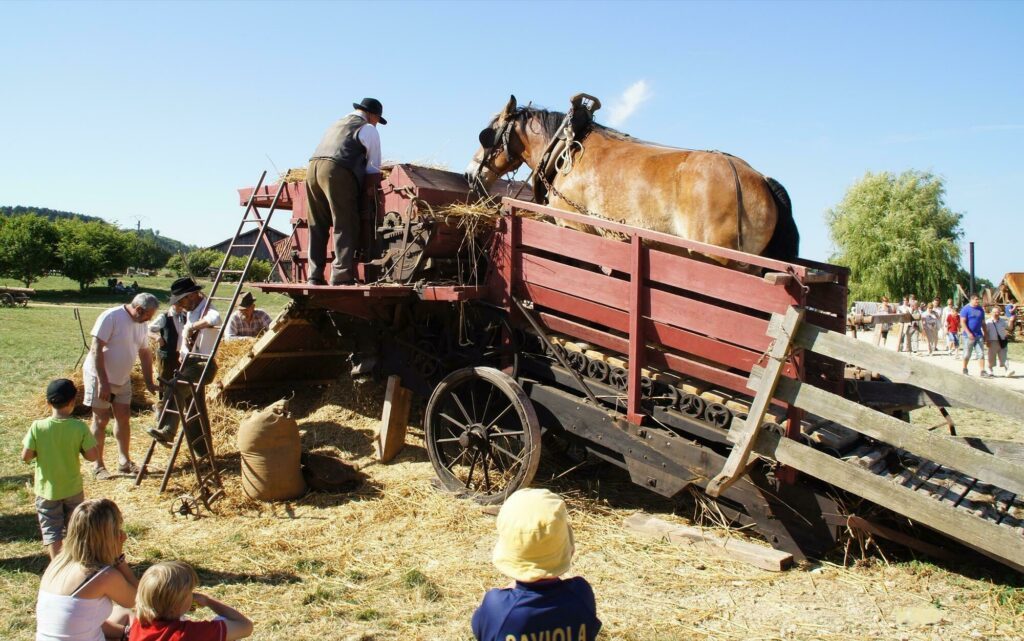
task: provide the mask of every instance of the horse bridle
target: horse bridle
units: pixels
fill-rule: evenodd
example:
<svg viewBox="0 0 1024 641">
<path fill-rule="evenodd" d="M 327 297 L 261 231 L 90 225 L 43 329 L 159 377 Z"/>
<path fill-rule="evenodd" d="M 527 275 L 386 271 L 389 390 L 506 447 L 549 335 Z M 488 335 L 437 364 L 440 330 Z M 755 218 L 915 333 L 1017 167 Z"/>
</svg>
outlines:
<svg viewBox="0 0 1024 641">
<path fill-rule="evenodd" d="M 486 194 L 481 175 L 483 168 L 488 167 L 498 153 L 504 150 L 507 154 L 511 154 L 511 136 L 521 111 L 506 119 L 499 129 L 489 127 L 482 129 L 478 137 L 481 147 L 486 151 L 470 180 L 474 187 L 479 187 L 482 194 Z"/>
</svg>

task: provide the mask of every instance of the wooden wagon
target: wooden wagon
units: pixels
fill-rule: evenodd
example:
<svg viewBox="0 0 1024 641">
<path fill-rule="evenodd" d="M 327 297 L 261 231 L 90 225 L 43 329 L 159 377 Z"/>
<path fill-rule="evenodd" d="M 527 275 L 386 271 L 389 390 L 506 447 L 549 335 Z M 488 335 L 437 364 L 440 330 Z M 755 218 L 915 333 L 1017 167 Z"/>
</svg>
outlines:
<svg viewBox="0 0 1024 641">
<path fill-rule="evenodd" d="M 0 307 L 14 307 L 16 306 L 27 307 L 30 297 L 36 293 L 34 289 L 25 288 L 0 286 Z"/>
<path fill-rule="evenodd" d="M 669 498 L 689 492 L 714 502 L 721 514 L 760 533 L 773 545 L 801 557 L 822 555 L 844 528 L 861 529 L 936 553 L 941 551 L 885 524 L 878 514 L 901 515 L 1017 569 L 1024 570 L 1024 457 L 1010 444 L 957 439 L 908 425 L 905 412 L 924 405 L 978 407 L 1024 421 L 1024 397 L 845 336 L 848 271 L 839 267 L 803 260 L 786 263 L 506 198 L 493 229 L 469 231 L 441 213 L 444 205 L 466 199 L 469 186 L 456 174 L 403 165 L 393 167 L 381 190 L 378 218 L 362 221 L 371 231 L 355 286 L 311 286 L 301 283 L 306 257 L 304 190 L 289 184 L 277 202 L 292 210 L 292 282 L 258 284 L 261 290 L 286 293 L 296 301 L 224 380 L 226 392 L 266 386 L 299 387 L 336 378 L 343 370 L 389 377 L 385 427 L 378 445 L 386 459 L 402 441 L 410 394 L 427 398 L 424 426 L 427 452 L 441 482 L 449 490 L 491 504 L 532 481 L 543 451 L 552 446 L 570 458 L 590 457 L 623 468 L 635 483 Z M 876 374 L 859 381 L 844 377 L 848 364 Z M 276 186 L 255 197 L 272 199 Z M 241 189 L 243 203 L 254 194 Z"/>
</svg>

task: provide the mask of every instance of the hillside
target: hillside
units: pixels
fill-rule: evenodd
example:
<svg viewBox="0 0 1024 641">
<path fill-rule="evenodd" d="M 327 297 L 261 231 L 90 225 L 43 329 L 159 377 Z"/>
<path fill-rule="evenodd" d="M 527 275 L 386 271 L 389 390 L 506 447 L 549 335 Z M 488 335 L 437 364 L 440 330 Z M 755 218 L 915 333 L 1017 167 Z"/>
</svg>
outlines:
<svg viewBox="0 0 1024 641">
<path fill-rule="evenodd" d="M 77 218 L 86 221 L 98 221 L 105 222 L 103 218 L 71 212 L 51 209 L 40 207 L 19 206 L 0 206 L 0 216 L 15 216 L 32 213 L 45 217 L 52 221 L 63 219 Z M 189 252 L 196 247 L 168 237 L 159 235 L 153 229 L 142 229 L 137 231 L 141 236 L 153 238 L 158 246 L 173 254 L 181 252 Z"/>
</svg>

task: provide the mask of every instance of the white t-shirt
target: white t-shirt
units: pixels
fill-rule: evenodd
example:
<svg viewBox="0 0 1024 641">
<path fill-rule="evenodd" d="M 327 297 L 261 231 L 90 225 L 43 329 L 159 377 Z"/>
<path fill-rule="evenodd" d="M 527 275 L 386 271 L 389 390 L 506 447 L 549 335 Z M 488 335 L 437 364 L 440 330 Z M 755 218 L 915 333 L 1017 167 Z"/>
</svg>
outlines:
<svg viewBox="0 0 1024 641">
<path fill-rule="evenodd" d="M 108 382 L 112 385 L 122 385 L 128 383 L 139 351 L 147 342 L 147 324 L 135 322 L 123 305 L 105 311 L 98 317 L 91 332 L 92 336 L 106 343 L 103 349 L 105 370 Z M 83 374 L 88 377 L 96 375 L 95 353 L 91 349 L 83 367 Z"/>
<path fill-rule="evenodd" d="M 211 353 L 218 331 L 217 327 L 221 324 L 221 316 L 214 308 L 211 301 L 206 309 L 205 314 L 201 314 L 206 301 L 202 300 L 192 311 L 187 313 L 185 326 L 179 329 L 179 350 L 182 357 L 190 352 L 207 355 Z M 191 350 L 185 345 L 184 339 L 187 327 L 198 322 L 204 318 L 208 321 L 211 327 L 199 330 Z"/>
</svg>

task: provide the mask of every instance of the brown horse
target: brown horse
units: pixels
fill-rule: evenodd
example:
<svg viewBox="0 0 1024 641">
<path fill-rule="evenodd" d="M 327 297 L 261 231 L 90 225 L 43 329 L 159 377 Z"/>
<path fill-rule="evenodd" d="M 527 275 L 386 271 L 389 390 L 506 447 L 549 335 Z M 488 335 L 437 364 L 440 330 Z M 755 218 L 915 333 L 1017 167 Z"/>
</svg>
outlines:
<svg viewBox="0 0 1024 641">
<path fill-rule="evenodd" d="M 574 145 L 570 162 L 561 164 L 548 180 L 547 199 L 550 206 L 563 210 L 591 214 L 697 241 L 783 260 L 797 257 L 799 238 L 787 193 L 780 183 L 754 170 L 744 160 L 724 153 L 673 148 L 642 141 L 595 123 L 584 128 Z M 520 167 L 524 162 L 536 173 L 553 138 L 564 130 L 566 114 L 528 107 L 517 107 L 515 96 L 480 134 L 481 145 L 466 171 L 470 182 L 487 188 L 501 176 Z"/>
</svg>

